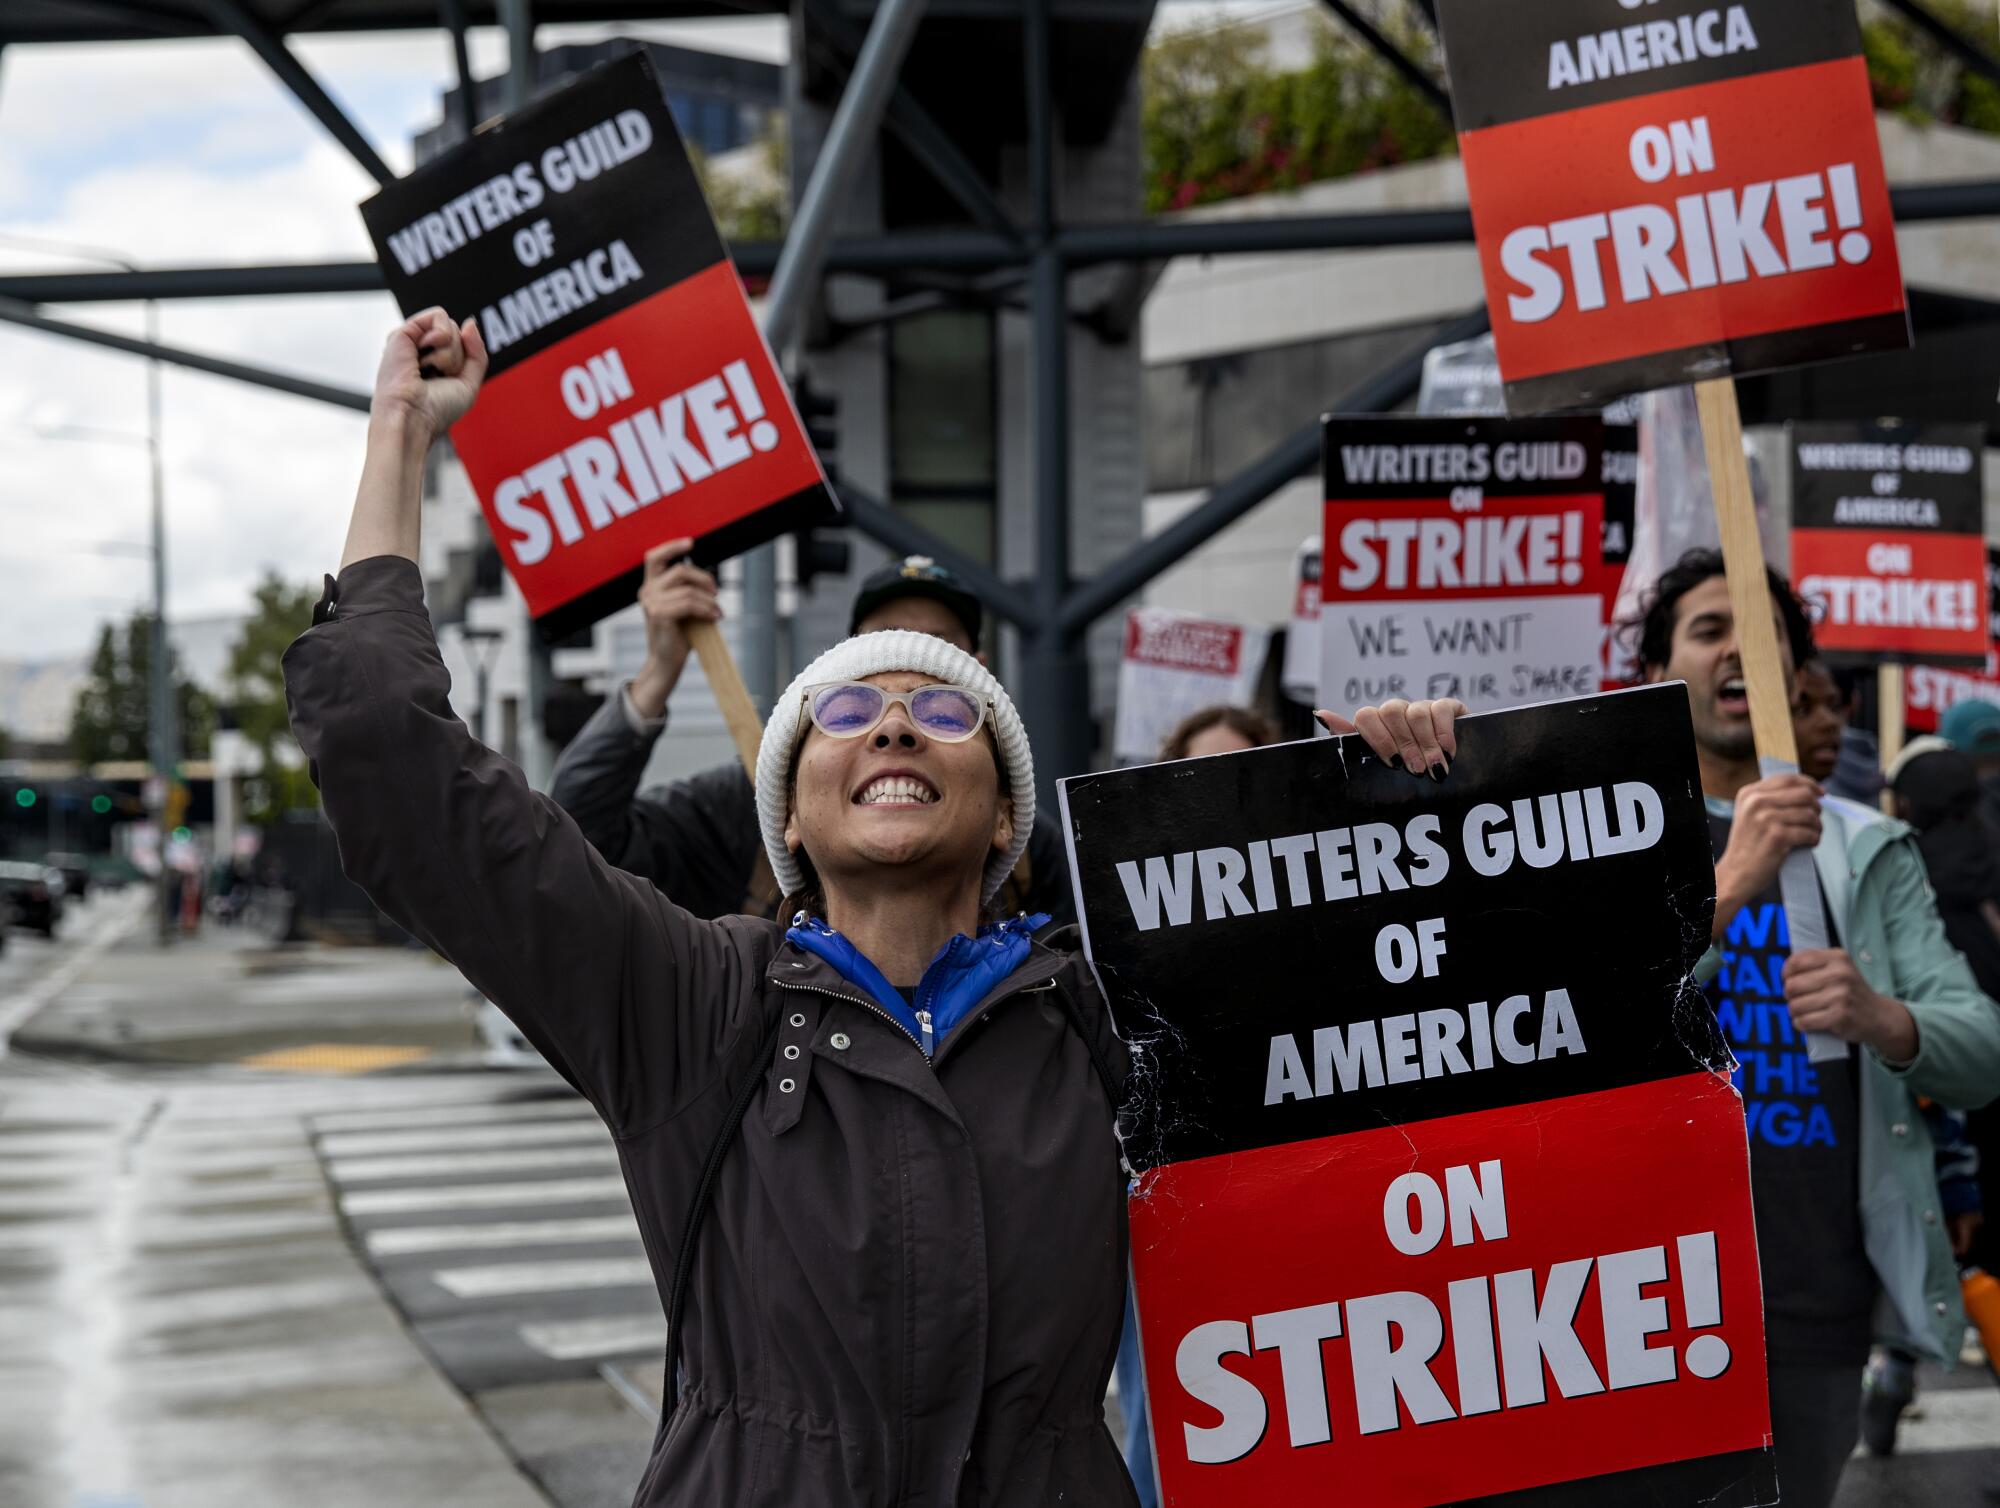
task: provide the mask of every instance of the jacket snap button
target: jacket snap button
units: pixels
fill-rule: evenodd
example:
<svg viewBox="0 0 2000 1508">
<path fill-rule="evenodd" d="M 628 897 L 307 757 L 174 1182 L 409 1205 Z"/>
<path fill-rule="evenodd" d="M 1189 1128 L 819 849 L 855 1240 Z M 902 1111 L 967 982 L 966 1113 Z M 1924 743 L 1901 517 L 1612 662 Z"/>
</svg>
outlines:
<svg viewBox="0 0 2000 1508">
<path fill-rule="evenodd" d="M 796 1044 L 786 1045 L 783 1051 L 783 1056 L 788 1060 L 796 1060 L 800 1055 L 800 1049 Z"/>
<path fill-rule="evenodd" d="M 1937 1216 L 1935 1210 L 1924 1210 L 1923 1215 L 1924 1223 L 1928 1225 L 1935 1225 L 1937 1222 Z"/>
<path fill-rule="evenodd" d="M 1939 1301 L 1934 1306 L 1935 1312 L 1940 1316 L 1946 1315 L 1948 1311 L 1948 1307 L 1945 1302 Z"/>
<path fill-rule="evenodd" d="M 796 1087 L 796 1083 L 794 1079 L 788 1077 L 781 1079 L 779 1085 L 780 1091 L 787 1094 L 793 1092 Z"/>
<path fill-rule="evenodd" d="M 1890 1128 L 1891 1134 L 1898 1137 L 1904 1137 L 1908 1135 L 1909 1131 L 1909 1127 L 1907 1123 L 1893 1123 Z"/>
<path fill-rule="evenodd" d="M 1873 962 L 1872 952 L 1864 949 L 1859 954 L 1861 961 L 1866 962 Z"/>
<path fill-rule="evenodd" d="M 805 1018 L 802 1013 L 794 1013 L 790 1018 L 790 1024 L 796 1028 L 805 1026 Z"/>
<path fill-rule="evenodd" d="M 851 1044 L 851 1038 L 844 1032 L 834 1032 L 829 1039 L 830 1045 L 836 1050 L 845 1051 Z"/>
</svg>

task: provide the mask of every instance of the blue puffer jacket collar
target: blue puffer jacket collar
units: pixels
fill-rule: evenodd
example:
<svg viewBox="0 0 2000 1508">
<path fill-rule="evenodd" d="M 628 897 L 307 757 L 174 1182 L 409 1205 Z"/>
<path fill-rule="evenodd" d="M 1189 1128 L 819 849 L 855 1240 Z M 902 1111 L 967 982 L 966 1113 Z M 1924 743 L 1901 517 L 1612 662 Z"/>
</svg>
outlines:
<svg viewBox="0 0 2000 1508">
<path fill-rule="evenodd" d="M 917 1040 L 928 1058 L 963 1017 L 1027 959 L 1032 949 L 1032 934 L 1051 920 L 1046 913 L 1018 917 L 981 929 L 975 938 L 959 933 L 942 948 L 927 967 L 914 992 L 914 1007 L 853 943 L 820 920 L 801 911 L 786 934 L 789 941 L 826 961 L 851 983 L 864 990 Z"/>
</svg>

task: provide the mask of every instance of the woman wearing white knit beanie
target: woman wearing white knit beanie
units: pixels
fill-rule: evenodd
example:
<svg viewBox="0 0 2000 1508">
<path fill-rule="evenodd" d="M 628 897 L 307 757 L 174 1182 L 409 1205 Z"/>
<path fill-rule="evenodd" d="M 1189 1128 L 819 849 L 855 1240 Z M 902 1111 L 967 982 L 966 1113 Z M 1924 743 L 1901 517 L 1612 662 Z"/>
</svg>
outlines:
<svg viewBox="0 0 2000 1508">
<path fill-rule="evenodd" d="M 348 872 L 388 915 L 450 959 L 596 1108 L 610 1127 L 669 1322 L 668 1408 L 634 1507 L 1109 1504 L 1136 1501 L 1102 1411 L 1120 1324 L 1126 1268 L 1125 1182 L 1113 1126 L 1128 1061 L 1088 970 L 1065 938 L 1039 939 L 1032 916 L 983 925 L 982 913 L 1026 843 L 1036 796 L 1027 734 L 1005 691 L 973 658 L 939 640 L 900 630 L 846 640 L 808 667 L 773 709 L 757 763 L 757 812 L 774 873 L 799 902 L 788 926 L 742 916 L 702 922 L 598 855 L 571 820 L 455 718 L 416 566 L 424 451 L 471 404 L 487 361 L 476 329 L 428 310 L 392 335 L 376 381 L 366 459 L 340 576 L 285 659 L 290 709 Z M 1363 728 L 1385 755 L 1400 741 L 1411 769 L 1451 751 L 1449 719 L 1418 706 Z"/>
</svg>

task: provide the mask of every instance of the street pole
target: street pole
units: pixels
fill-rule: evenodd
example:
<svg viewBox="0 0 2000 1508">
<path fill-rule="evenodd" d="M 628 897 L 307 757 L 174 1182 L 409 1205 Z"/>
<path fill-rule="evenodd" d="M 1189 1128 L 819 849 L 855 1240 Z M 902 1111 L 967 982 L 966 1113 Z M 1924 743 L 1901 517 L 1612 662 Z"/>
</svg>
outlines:
<svg viewBox="0 0 2000 1508">
<path fill-rule="evenodd" d="M 161 443 L 161 365 L 156 357 L 147 361 L 148 442 L 151 495 L 150 522 L 153 583 L 152 648 L 150 659 L 151 684 L 150 755 L 163 805 L 154 813 L 161 859 L 160 888 L 156 935 L 162 946 L 173 939 L 176 909 L 173 883 L 165 862 L 168 836 L 164 821 L 171 787 L 176 781 L 178 731 L 171 676 L 171 651 L 167 634 L 167 573 L 163 463 Z M 148 299 L 146 306 L 147 341 L 157 346 L 160 339 L 158 301 Z"/>
<path fill-rule="evenodd" d="M 159 839 L 159 856 L 157 939 L 164 945 L 172 940 L 178 906 L 165 861 L 167 835 L 165 819 L 176 774 L 178 737 L 166 621 L 167 573 L 163 463 L 161 444 L 161 362 L 150 356 L 147 365 L 148 448 L 150 465 L 150 547 L 153 569 L 149 662 L 148 761 L 153 771 L 152 792 L 158 797 L 151 813 Z M 8 233 L 0 236 L 0 243 L 104 263 L 135 275 L 142 271 L 138 262 L 120 252 L 100 247 Z M 152 348 L 161 345 L 158 301 L 145 300 L 146 341 Z"/>
</svg>

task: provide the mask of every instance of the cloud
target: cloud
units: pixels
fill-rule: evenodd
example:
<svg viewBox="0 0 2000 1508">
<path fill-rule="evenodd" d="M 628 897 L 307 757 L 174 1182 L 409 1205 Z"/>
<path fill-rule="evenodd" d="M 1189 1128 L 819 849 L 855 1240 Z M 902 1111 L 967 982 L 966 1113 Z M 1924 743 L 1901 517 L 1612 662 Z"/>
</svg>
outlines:
<svg viewBox="0 0 2000 1508">
<path fill-rule="evenodd" d="M 0 266 L 89 265 L 5 247 L 6 234 L 103 244 L 146 264 L 215 264 L 364 259 L 373 255 L 356 207 L 375 184 L 240 43 L 212 41 L 9 49 L 0 109 Z M 149 562 L 98 548 L 147 541 L 150 487 L 145 448 L 145 364 L 133 357 L 0 325 L 0 659 L 33 660 L 87 652 L 104 618 L 123 618 L 150 599 Z M 171 367 L 164 370 L 162 423 L 171 615 L 182 618 L 244 611 L 264 569 L 303 583 L 335 568 L 361 459 L 366 420 L 349 411 Z M 387 294 L 162 303 L 165 341 L 365 391 L 397 310 Z M 304 36 L 294 47 L 395 170 L 407 169 L 411 136 L 437 122 L 440 95 L 456 78 L 441 31 L 368 36 Z M 782 61 L 787 35 L 782 17 L 623 28 L 660 39 Z M 61 317 L 139 334 L 144 322 L 138 306 L 90 305 L 50 310 Z M 489 75 L 505 64 L 505 37 L 492 27 L 471 33 L 474 72 Z M 610 27 L 544 28 L 542 46 L 612 35 Z M 118 437 L 80 442 L 46 434 L 61 425 L 114 431 Z"/>
</svg>

